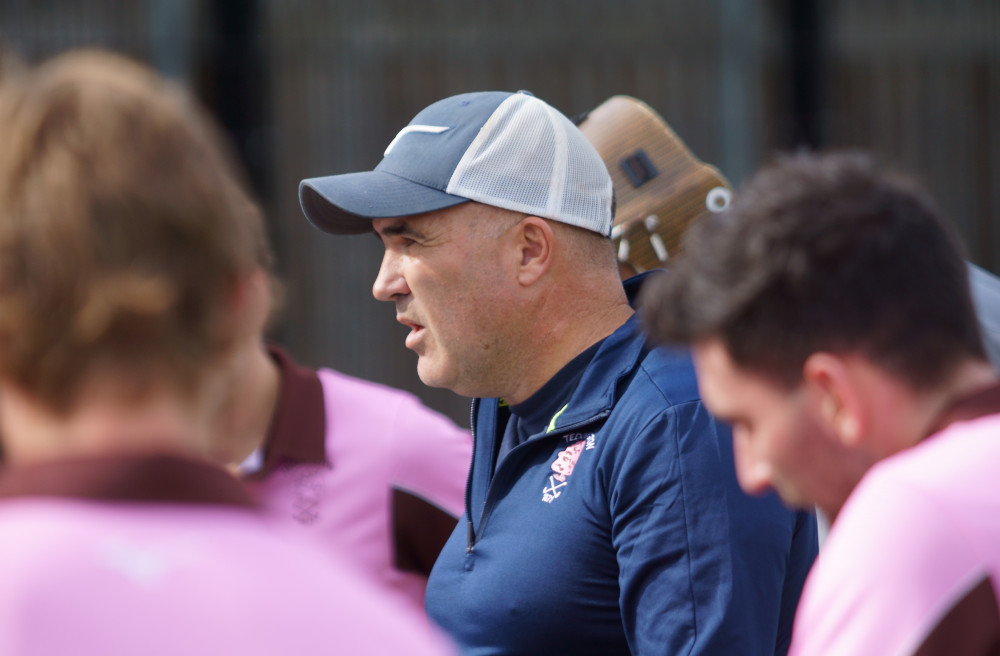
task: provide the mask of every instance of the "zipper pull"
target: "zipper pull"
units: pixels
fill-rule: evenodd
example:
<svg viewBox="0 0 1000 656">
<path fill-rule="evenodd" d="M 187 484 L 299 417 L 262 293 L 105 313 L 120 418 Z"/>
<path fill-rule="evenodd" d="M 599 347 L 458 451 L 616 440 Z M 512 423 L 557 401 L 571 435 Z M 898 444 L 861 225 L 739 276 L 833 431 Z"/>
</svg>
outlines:
<svg viewBox="0 0 1000 656">
<path fill-rule="evenodd" d="M 470 519 L 467 523 L 467 554 L 471 554 L 473 552 L 475 539 L 475 534 L 472 521 Z"/>
</svg>

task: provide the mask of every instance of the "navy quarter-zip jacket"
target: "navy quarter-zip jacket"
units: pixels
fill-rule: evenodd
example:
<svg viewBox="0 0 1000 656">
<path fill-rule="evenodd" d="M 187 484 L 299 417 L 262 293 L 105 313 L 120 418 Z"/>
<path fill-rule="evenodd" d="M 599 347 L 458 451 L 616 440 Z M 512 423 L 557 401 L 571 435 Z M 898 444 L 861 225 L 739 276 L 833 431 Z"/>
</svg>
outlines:
<svg viewBox="0 0 1000 656">
<path fill-rule="evenodd" d="M 788 645 L 795 606 L 817 548 L 815 516 L 785 509 L 775 497 L 749 498 L 738 489 L 733 464 L 730 432 L 711 417 L 700 401 L 688 350 L 648 346 L 635 315 L 600 345 L 569 401 L 544 431 L 513 448 L 501 463 L 494 462 L 503 431 L 499 399 L 474 399 L 472 415 L 475 442 L 465 513 L 435 564 L 426 592 L 428 614 L 450 634 L 464 654 L 667 654 L 783 654 Z M 626 286 L 633 298 L 640 282 L 633 279 Z"/>
</svg>

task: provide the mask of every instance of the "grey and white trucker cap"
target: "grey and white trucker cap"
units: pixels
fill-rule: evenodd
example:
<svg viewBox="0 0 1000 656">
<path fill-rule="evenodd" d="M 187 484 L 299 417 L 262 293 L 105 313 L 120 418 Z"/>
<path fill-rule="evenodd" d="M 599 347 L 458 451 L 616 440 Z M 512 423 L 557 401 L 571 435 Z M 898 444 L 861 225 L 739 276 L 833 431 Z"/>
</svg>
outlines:
<svg viewBox="0 0 1000 656">
<path fill-rule="evenodd" d="M 371 231 L 371 219 L 415 215 L 473 201 L 538 216 L 609 235 L 613 219 L 613 184 L 603 161 L 593 146 L 567 117 L 528 92 L 475 92 L 448 97 L 425 108 L 391 140 L 380 163 L 371 171 L 304 179 L 298 188 L 301 207 L 309 221 L 325 232 L 344 234 Z"/>
</svg>

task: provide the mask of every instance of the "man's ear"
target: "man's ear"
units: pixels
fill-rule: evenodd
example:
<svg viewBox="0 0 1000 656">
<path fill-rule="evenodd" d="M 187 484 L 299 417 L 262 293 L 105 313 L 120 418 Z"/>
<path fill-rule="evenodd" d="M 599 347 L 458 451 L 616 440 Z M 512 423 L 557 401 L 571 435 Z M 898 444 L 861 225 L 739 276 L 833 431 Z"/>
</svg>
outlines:
<svg viewBox="0 0 1000 656">
<path fill-rule="evenodd" d="M 818 413 L 820 420 L 839 440 L 845 446 L 854 448 L 858 446 L 866 429 L 865 410 L 863 391 L 859 388 L 852 370 L 843 359 L 831 353 L 819 352 L 809 356 L 803 366 L 803 380 L 818 405 Z"/>
<path fill-rule="evenodd" d="M 548 270 L 552 263 L 553 249 L 555 234 L 549 222 L 539 217 L 527 216 L 518 223 L 516 227 L 518 256 L 519 258 L 517 274 L 518 282 L 525 287 L 535 283 Z"/>
</svg>

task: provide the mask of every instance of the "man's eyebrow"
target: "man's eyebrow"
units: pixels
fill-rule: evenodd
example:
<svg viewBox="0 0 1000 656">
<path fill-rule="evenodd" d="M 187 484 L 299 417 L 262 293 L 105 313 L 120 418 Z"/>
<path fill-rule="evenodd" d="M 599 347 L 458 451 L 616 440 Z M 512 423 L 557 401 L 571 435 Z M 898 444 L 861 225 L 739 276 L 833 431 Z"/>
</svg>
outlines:
<svg viewBox="0 0 1000 656">
<path fill-rule="evenodd" d="M 423 238 L 426 236 L 416 230 L 406 221 L 401 220 L 384 227 L 376 232 L 376 236 L 403 236 L 417 238 Z"/>
</svg>

